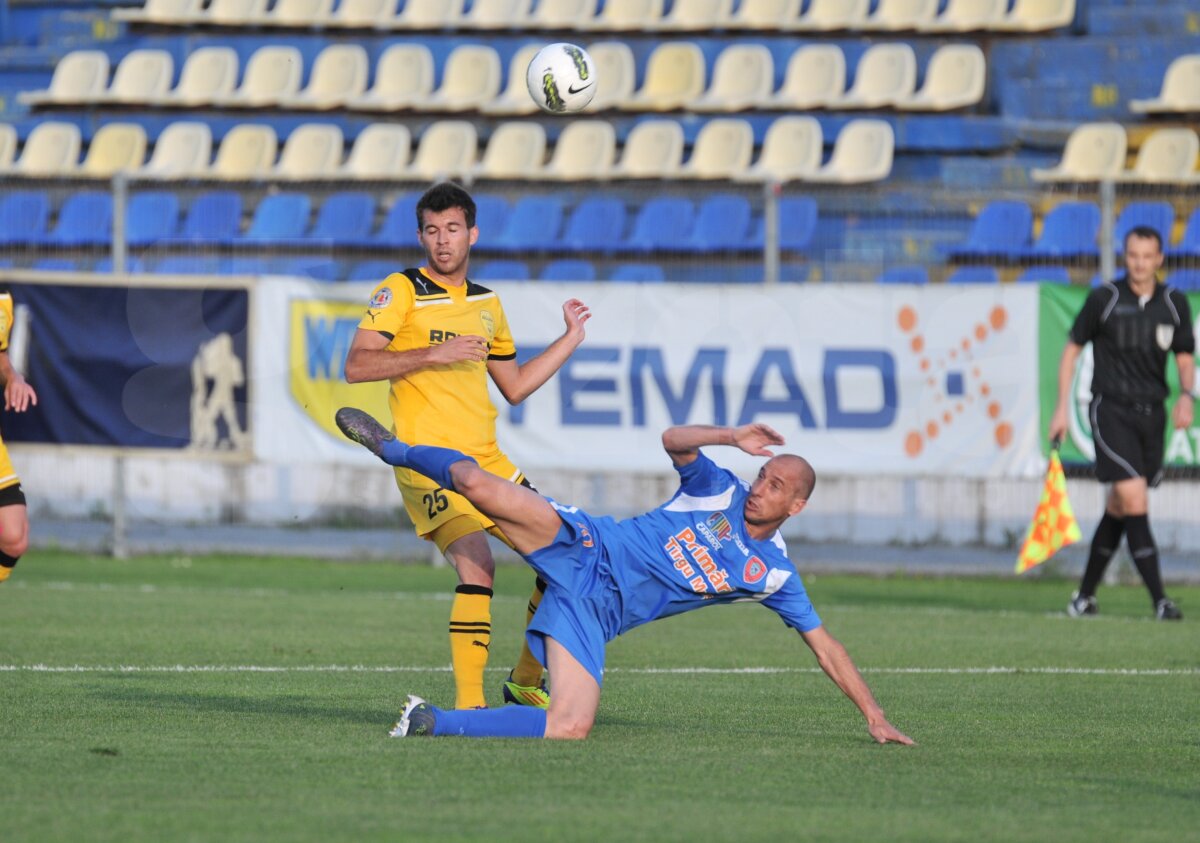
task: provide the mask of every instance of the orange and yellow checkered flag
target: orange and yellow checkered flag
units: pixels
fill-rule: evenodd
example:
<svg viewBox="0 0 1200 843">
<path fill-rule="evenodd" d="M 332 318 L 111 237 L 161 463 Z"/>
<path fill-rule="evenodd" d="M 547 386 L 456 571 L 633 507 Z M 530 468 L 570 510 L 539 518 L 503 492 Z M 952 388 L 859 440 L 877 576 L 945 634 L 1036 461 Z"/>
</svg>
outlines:
<svg viewBox="0 0 1200 843">
<path fill-rule="evenodd" d="M 1042 495 L 1017 561 L 1015 569 L 1018 575 L 1047 560 L 1060 549 L 1081 539 L 1081 533 L 1068 498 L 1064 473 L 1057 447 L 1052 447 Z"/>
</svg>

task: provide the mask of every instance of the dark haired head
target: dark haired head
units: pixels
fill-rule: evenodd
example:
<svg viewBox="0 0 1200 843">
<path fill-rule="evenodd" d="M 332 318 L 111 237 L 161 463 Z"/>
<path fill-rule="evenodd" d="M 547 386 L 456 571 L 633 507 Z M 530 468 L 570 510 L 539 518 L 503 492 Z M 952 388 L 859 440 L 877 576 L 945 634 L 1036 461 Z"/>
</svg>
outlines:
<svg viewBox="0 0 1200 843">
<path fill-rule="evenodd" d="M 431 187 L 421 196 L 416 207 L 417 230 L 421 230 L 424 224 L 423 212 L 427 210 L 437 213 L 456 207 L 463 210 L 467 227 L 472 229 L 475 225 L 476 211 L 475 202 L 464 188 L 452 182 L 442 182 Z"/>
<path fill-rule="evenodd" d="M 1161 252 L 1163 244 L 1161 234 L 1155 229 L 1146 225 L 1140 225 L 1132 228 L 1127 233 L 1123 244 L 1127 251 L 1129 240 L 1134 237 L 1142 239 L 1151 239 L 1155 241 L 1159 252 Z"/>
</svg>

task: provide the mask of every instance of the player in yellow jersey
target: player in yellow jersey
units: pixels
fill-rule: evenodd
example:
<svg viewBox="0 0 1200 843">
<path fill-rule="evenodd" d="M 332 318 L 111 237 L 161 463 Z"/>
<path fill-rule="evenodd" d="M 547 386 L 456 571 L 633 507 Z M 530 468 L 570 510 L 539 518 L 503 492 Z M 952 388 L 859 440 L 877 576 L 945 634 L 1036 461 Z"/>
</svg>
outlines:
<svg viewBox="0 0 1200 843">
<path fill-rule="evenodd" d="M 487 394 L 489 375 L 509 404 L 518 404 L 545 383 L 563 364 L 584 338 L 589 309 L 575 298 L 563 304 L 565 332 L 541 353 L 523 364 L 517 363 L 515 346 L 497 294 L 467 279 L 470 248 L 478 239 L 474 202 L 464 188 L 443 182 L 430 188 L 420 199 L 416 209 L 418 237 L 426 253 L 426 266 L 391 274 L 374 290 L 345 362 L 347 382 L 391 381 L 390 404 L 396 435 L 409 442 L 455 448 L 475 458 L 488 471 L 515 482 L 531 485 L 497 445 L 495 431 L 496 410 Z M 396 478 L 406 507 L 419 535 L 434 542 L 455 567 L 459 578 L 449 624 L 457 708 L 484 707 L 483 676 L 490 648 L 491 602 L 495 563 L 484 531 L 507 541 L 492 522 L 464 498 L 407 469 L 396 468 Z M 549 705 L 540 665 L 526 645 L 503 690 L 506 701 L 541 707 Z M 536 611 L 546 584 L 538 580 L 527 611 L 527 624 Z"/>
<path fill-rule="evenodd" d="M 0 583 L 8 579 L 19 558 L 27 551 L 29 531 L 25 496 L 6 448 L 0 440 Z M 13 303 L 11 295 L 6 291 L 0 293 L 0 380 L 3 384 L 5 410 L 23 412 L 38 402 L 35 391 L 13 367 L 8 354 L 9 339 L 13 321 Z"/>
</svg>

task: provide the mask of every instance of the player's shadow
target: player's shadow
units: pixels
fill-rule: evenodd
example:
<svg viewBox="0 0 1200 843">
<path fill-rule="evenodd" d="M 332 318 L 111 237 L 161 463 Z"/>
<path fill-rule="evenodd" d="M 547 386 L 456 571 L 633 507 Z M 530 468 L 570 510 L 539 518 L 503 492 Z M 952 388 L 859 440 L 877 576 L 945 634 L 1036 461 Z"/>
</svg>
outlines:
<svg viewBox="0 0 1200 843">
<path fill-rule="evenodd" d="M 197 712 L 221 712 L 247 715 L 286 716 L 310 720 L 314 718 L 362 723 L 378 723 L 395 721 L 397 709 L 395 705 L 387 708 L 373 707 L 352 707 L 324 704 L 312 698 L 291 694 L 267 698 L 224 694 L 211 694 L 157 691 L 149 689 L 126 686 L 100 688 L 94 696 L 117 702 L 142 706 L 158 711 L 169 710 Z"/>
</svg>

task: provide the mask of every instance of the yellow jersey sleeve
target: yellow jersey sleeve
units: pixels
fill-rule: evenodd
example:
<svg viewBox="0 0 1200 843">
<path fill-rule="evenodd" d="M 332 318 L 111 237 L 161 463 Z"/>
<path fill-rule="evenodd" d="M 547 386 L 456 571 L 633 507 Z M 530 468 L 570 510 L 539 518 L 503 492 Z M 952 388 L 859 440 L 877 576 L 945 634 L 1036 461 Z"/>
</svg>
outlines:
<svg viewBox="0 0 1200 843">
<path fill-rule="evenodd" d="M 405 324 L 413 308 L 415 298 L 412 284 L 403 273 L 393 273 L 375 288 L 368 303 L 368 307 L 358 326 L 360 329 L 377 331 L 385 335 L 390 339 L 394 338 Z"/>
<path fill-rule="evenodd" d="M 13 322 L 13 301 L 10 293 L 5 292 L 0 294 L 0 351 L 7 351 L 9 347 L 9 343 Z"/>
<path fill-rule="evenodd" d="M 515 344 L 508 324 L 506 315 L 497 297 L 496 306 L 499 312 L 499 318 L 495 327 L 495 333 L 490 344 L 488 358 L 502 360 L 515 359 L 516 355 Z"/>
</svg>

